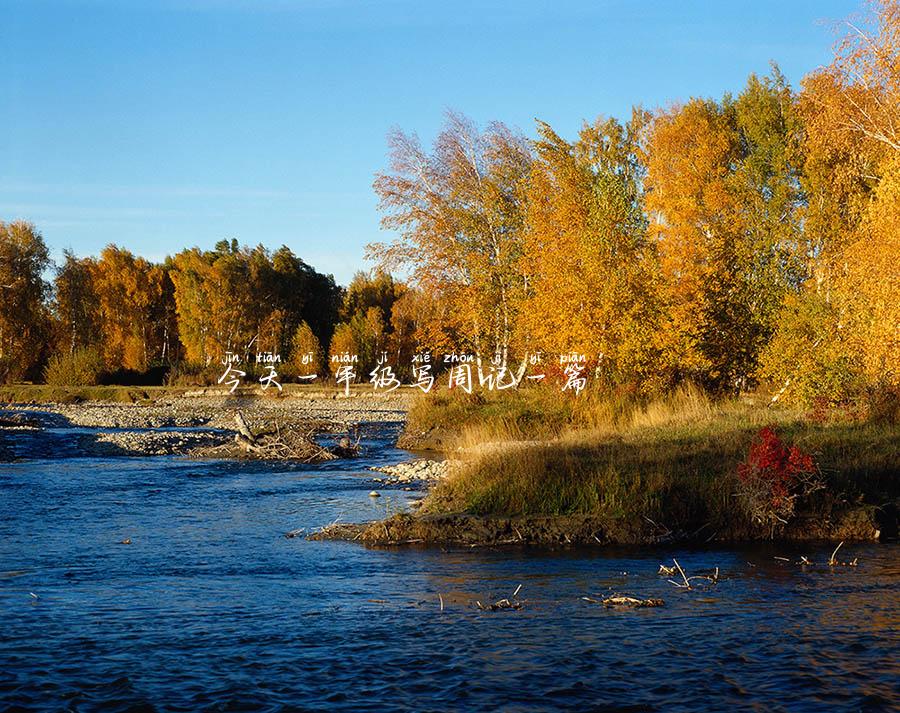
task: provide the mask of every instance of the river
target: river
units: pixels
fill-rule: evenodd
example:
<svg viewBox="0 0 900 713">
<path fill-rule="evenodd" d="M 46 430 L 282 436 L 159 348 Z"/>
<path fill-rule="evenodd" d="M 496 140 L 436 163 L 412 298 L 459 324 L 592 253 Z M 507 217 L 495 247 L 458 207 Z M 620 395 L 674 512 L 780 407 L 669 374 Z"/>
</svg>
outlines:
<svg viewBox="0 0 900 713">
<path fill-rule="evenodd" d="M 154 458 L 83 458 L 57 433 L 58 447 L 0 467 L 0 710 L 272 710 L 560 710 L 661 711 L 699 710 L 890 711 L 900 698 L 900 547 L 896 544 L 844 545 L 840 559 L 860 559 L 857 567 L 800 566 L 775 557 L 826 562 L 832 548 L 826 545 L 562 550 L 367 549 L 355 543 L 309 541 L 284 534 L 341 521 L 371 520 L 405 508 L 414 493 L 373 484 L 367 466 L 402 461 L 410 456 L 392 447 L 394 426 L 368 429 L 364 457 L 312 466 Z M 690 573 L 720 569 L 720 582 L 687 590 L 675 587 L 656 571 L 674 558 Z M 582 600 L 614 593 L 664 598 L 665 607 L 614 611 Z M 485 612 L 476 606 L 511 596 L 519 586 L 522 609 Z"/>
</svg>

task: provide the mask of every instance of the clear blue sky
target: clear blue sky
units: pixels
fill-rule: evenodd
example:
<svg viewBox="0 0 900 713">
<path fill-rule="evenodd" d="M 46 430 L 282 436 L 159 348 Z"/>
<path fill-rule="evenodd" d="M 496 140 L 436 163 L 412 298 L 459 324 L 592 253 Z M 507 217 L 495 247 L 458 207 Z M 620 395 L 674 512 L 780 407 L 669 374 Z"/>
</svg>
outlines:
<svg viewBox="0 0 900 713">
<path fill-rule="evenodd" d="M 604 114 L 625 117 L 634 102 L 650 108 L 675 100 L 739 90 L 750 72 L 766 73 L 773 58 L 793 83 L 829 58 L 834 35 L 830 24 L 860 10 L 858 2 L 845 0 L 755 0 L 743 2 L 533 1 L 421 0 L 0 0 L 0 219 L 28 218 L 38 226 L 56 257 L 66 246 L 86 255 L 113 241 L 155 261 L 188 245 L 208 248 L 223 237 L 275 247 L 284 243 L 312 265 L 345 283 L 363 263 L 364 244 L 383 238 L 371 185 L 374 174 L 386 166 L 385 134 L 394 125 L 432 141 L 446 108 L 457 108 L 482 123 L 497 118 L 532 134 L 534 117 L 548 121 L 565 136 L 573 136 L 582 120 Z"/>
</svg>

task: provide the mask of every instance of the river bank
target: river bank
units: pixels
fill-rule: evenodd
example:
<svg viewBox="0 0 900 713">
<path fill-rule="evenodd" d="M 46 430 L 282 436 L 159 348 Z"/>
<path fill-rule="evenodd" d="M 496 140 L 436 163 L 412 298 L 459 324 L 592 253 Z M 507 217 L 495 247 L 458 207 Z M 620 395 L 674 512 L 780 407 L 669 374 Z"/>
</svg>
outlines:
<svg viewBox="0 0 900 713">
<path fill-rule="evenodd" d="M 392 546 L 422 544 L 435 546 L 484 547 L 534 546 L 541 547 L 591 547 L 615 545 L 635 545 L 652 546 L 672 544 L 717 545 L 759 541 L 803 542 L 877 542 L 897 536 L 897 510 L 865 505 L 837 509 L 825 517 L 815 514 L 805 514 L 792 521 L 775 535 L 742 524 L 732 529 L 716 530 L 703 526 L 692 532 L 671 530 L 654 522 L 622 521 L 595 514 L 507 517 L 499 515 L 480 516 L 464 513 L 446 513 L 398 514 L 386 519 L 368 523 L 328 525 L 309 537 L 314 540 L 347 540 L 374 546 Z"/>
<path fill-rule="evenodd" d="M 714 401 L 697 389 L 689 387 L 654 401 L 586 395 L 578 399 L 560 399 L 557 394 L 539 390 L 501 395 L 440 393 L 414 403 L 399 446 L 436 449 L 460 460 L 451 475 L 435 482 L 416 514 L 399 514 L 380 522 L 351 526 L 341 524 L 316 534 L 317 539 L 344 538 L 375 545 L 414 543 L 469 546 L 535 545 L 544 546 L 735 542 L 767 540 L 798 541 L 874 541 L 896 538 L 900 492 L 900 427 L 895 419 L 839 412 L 812 417 L 791 408 L 772 407 L 764 397 Z"/>
</svg>

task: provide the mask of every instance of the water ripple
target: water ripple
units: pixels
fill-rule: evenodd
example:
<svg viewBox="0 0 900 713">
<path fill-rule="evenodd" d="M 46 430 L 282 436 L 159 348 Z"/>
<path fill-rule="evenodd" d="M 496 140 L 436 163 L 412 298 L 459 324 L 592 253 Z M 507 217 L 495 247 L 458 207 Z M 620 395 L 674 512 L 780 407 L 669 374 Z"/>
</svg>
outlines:
<svg viewBox="0 0 900 713">
<path fill-rule="evenodd" d="M 379 485 L 385 497 L 373 504 L 367 465 L 401 459 L 404 455 L 389 446 L 391 431 L 382 429 L 368 439 L 370 461 L 309 466 L 144 459 L 47 458 L 0 464 L 0 709 L 93 711 L 472 710 L 679 711 L 683 710 L 888 711 L 900 697 L 900 622 L 898 545 L 844 546 L 843 557 L 861 559 L 859 568 L 802 569 L 773 559 L 804 553 L 819 561 L 828 559 L 828 546 L 672 549 L 458 551 L 365 549 L 356 545 L 283 538 L 288 530 L 378 517 L 405 504 L 408 494 Z M 674 557 L 694 572 L 719 566 L 723 577 L 715 590 L 679 591 L 656 575 L 657 565 Z M 611 612 L 579 599 L 611 591 L 666 599 L 665 608 Z M 522 611 L 479 612 L 473 603 L 508 596 L 519 583 L 527 603 Z"/>
</svg>

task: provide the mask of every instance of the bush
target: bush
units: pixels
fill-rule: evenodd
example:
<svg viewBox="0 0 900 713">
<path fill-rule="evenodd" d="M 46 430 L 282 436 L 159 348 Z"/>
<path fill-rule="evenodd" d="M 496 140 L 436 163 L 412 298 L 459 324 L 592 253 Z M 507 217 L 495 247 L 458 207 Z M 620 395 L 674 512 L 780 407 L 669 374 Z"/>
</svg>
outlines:
<svg viewBox="0 0 900 713">
<path fill-rule="evenodd" d="M 868 420 L 875 423 L 895 424 L 900 423 L 900 387 L 884 386 L 880 388 L 872 388 L 868 390 L 866 401 Z"/>
<path fill-rule="evenodd" d="M 104 363 L 99 350 L 92 348 L 81 348 L 73 351 L 57 354 L 51 357 L 44 372 L 44 380 L 48 385 L 59 386 L 90 386 L 97 385 L 101 379 L 104 369 Z"/>
<path fill-rule="evenodd" d="M 786 524 L 795 513 L 796 501 L 823 487 L 821 476 L 812 456 L 795 445 L 789 447 L 781 440 L 772 427 L 765 427 L 759 431 L 751 446 L 747 459 L 738 465 L 739 498 L 748 514 L 755 522 L 774 528 L 780 524 Z"/>
<path fill-rule="evenodd" d="M 845 341 L 837 310 L 820 295 L 810 292 L 788 298 L 781 313 L 778 330 L 762 353 L 760 360 L 760 376 L 771 381 L 776 390 L 783 388 L 783 400 L 806 406 L 814 406 L 819 410 L 848 403 L 860 392 L 863 385 L 861 364 L 856 360 Z"/>
<path fill-rule="evenodd" d="M 164 382 L 166 386 L 193 387 L 206 387 L 215 385 L 224 368 L 217 365 L 210 365 L 206 366 L 193 364 L 185 362 L 179 362 L 169 369 Z"/>
</svg>

